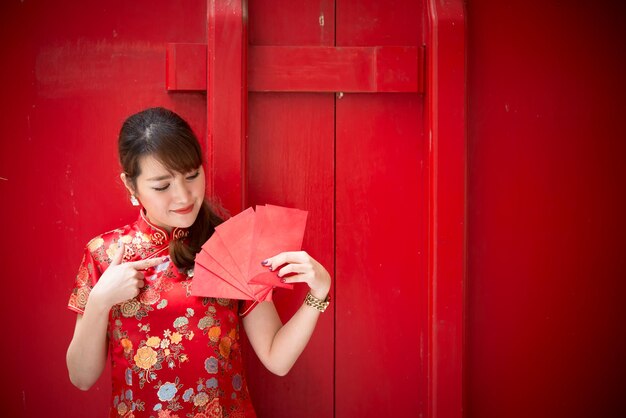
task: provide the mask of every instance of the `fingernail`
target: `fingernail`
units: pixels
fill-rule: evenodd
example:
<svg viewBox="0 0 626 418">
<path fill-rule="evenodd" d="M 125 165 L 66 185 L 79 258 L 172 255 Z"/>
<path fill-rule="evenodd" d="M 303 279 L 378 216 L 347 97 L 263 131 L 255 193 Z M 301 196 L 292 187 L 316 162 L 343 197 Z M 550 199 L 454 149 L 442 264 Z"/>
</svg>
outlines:
<svg viewBox="0 0 626 418">
<path fill-rule="evenodd" d="M 283 283 L 285 283 L 286 279 L 285 278 L 281 278 L 280 281 Z"/>
<path fill-rule="evenodd" d="M 269 268 L 270 271 L 273 271 L 273 267 L 271 265 Z"/>
<path fill-rule="evenodd" d="M 170 257 L 168 256 L 166 256 L 163 258 L 163 262 L 166 262 L 170 260 Z"/>
<path fill-rule="evenodd" d="M 264 260 L 260 263 L 265 266 L 266 265 L 269 263 L 269 260 L 265 259 L 267 260 Z"/>
</svg>

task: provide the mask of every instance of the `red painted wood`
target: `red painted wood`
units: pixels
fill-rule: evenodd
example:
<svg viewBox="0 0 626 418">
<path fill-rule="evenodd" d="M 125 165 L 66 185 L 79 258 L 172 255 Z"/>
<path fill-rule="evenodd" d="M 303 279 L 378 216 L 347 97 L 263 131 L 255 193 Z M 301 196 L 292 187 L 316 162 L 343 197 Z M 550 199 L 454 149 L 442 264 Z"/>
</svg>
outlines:
<svg viewBox="0 0 626 418">
<path fill-rule="evenodd" d="M 250 92 L 249 127 L 247 146 L 247 204 L 267 202 L 301 207 L 310 211 L 303 247 L 325 265 L 334 277 L 333 159 L 334 155 L 334 94 L 308 94 L 256 93 Z M 260 416 L 271 417 L 333 417 L 334 323 L 334 302 L 332 307 L 324 313 L 307 348 L 287 377 L 279 378 L 268 373 L 249 352 L 248 367 L 252 395 Z M 256 45 L 332 45 L 334 28 L 334 5 L 326 0 L 322 1 L 262 2 L 250 2 L 248 13 L 250 50 Z M 298 286 L 293 292 L 278 291 L 275 300 L 280 315 L 286 320 L 301 304 L 306 290 Z M 320 26 L 321 15 L 325 18 Z"/>
<path fill-rule="evenodd" d="M 166 42 L 205 42 L 206 1 L 187 0 L 184 7 L 170 1 L 154 0 L 149 7 L 135 2 L 112 0 L 105 3 L 75 1 L 59 2 L 2 2 L 0 14 L 0 33 L 5 41 L 0 47 L 3 59 L 12 64 L 0 66 L 1 79 L 7 81 L 3 87 L 4 100 L 0 114 L 3 130 L 0 146 L 0 178 L 0 211 L 7 239 L 0 244 L 3 275 L 1 313 L 6 320 L 3 326 L 6 343 L 1 347 L 3 384 L 1 416 L 28 418 L 51 416 L 77 418 L 106 416 L 109 407 L 110 383 L 106 374 L 89 392 L 79 391 L 69 383 L 64 357 L 74 328 L 76 314 L 65 309 L 84 247 L 91 237 L 136 219 L 137 213 L 127 200 L 127 195 L 119 179 L 116 145 L 117 134 L 125 117 L 148 106 L 166 106 L 183 115 L 202 139 L 206 134 L 205 96 L 200 93 L 168 94 L 164 87 Z"/>
<path fill-rule="evenodd" d="M 166 89 L 169 91 L 206 91 L 207 83 L 207 44 L 171 43 L 167 45 L 166 54 Z"/>
<path fill-rule="evenodd" d="M 249 45 L 261 45 L 284 46 L 294 45 L 303 46 L 333 46 L 335 39 L 335 1 L 331 0 L 272 0 L 271 2 L 249 1 L 248 6 L 249 32 Z"/>
<path fill-rule="evenodd" d="M 347 94 L 337 100 L 336 233 L 336 417 L 384 416 L 418 416 L 426 410 L 426 359 L 428 354 L 426 313 L 427 217 L 427 149 L 423 134 L 423 100 L 416 94 Z"/>
<path fill-rule="evenodd" d="M 626 262 L 624 240 L 626 233 L 626 126 L 623 122 L 626 111 L 626 9 L 623 2 L 583 2 L 564 9 L 554 2 L 477 0 L 468 2 L 469 168 L 469 240 L 467 342 L 466 416 L 471 418 L 522 417 L 552 418 L 625 417 L 626 334 L 624 330 L 626 283 Z"/>
<path fill-rule="evenodd" d="M 257 46 L 249 48 L 249 91 L 276 91 L 363 92 L 417 92 L 421 66 L 417 47 L 339 47 L 265 46 Z"/>
<path fill-rule="evenodd" d="M 336 416 L 425 416 L 427 399 L 427 367 L 428 350 L 427 327 L 427 211 L 428 149 L 425 135 L 423 97 L 416 94 L 366 94 L 347 94 L 337 101 L 337 268 L 336 371 Z M 400 45 L 418 47 L 424 43 L 424 11 L 422 2 L 371 2 L 337 2 L 337 47 Z"/>
<path fill-rule="evenodd" d="M 428 265 L 429 325 L 428 329 L 429 349 L 428 373 L 429 371 L 428 417 L 462 417 L 462 408 L 464 287 L 466 270 L 466 156 L 465 31 L 463 1 L 459 0 L 444 3 L 427 0 L 428 29 L 427 46 L 427 130 L 430 141 L 429 170 L 429 261 Z"/>
<path fill-rule="evenodd" d="M 208 134 L 211 146 L 210 151 L 213 183 L 209 185 L 210 192 L 220 199 L 224 207 L 233 214 L 238 213 L 243 207 L 245 164 L 243 159 L 244 147 L 246 104 L 246 82 L 244 69 L 247 43 L 244 38 L 245 32 L 242 1 L 226 2 L 215 0 L 210 0 L 208 4 L 208 25 L 207 34 L 208 38 L 207 105 Z"/>
<path fill-rule="evenodd" d="M 626 341 L 620 319 L 626 316 L 623 248 L 626 174 L 623 168 L 625 95 L 624 8 L 619 2 L 601 2 L 564 8 L 544 2 L 477 0 L 468 3 L 470 131 L 468 333 L 465 412 L 467 417 L 609 417 L 626 415 L 623 403 Z M 134 213 L 118 180 L 114 141 L 121 122 L 128 114 L 148 106 L 163 105 L 182 113 L 202 137 L 207 128 L 204 94 L 165 92 L 165 43 L 206 42 L 206 1 L 175 2 L 156 0 L 150 4 L 113 0 L 99 5 L 92 2 L 3 2 L 0 27 L 2 57 L 11 65 L 0 66 L 0 79 L 9 80 L 1 113 L 4 139 L 0 143 L 0 215 L 8 221 L 2 246 L 4 276 L 3 291 L 2 315 L 9 319 L 3 329 L 4 378 L 3 415 L 19 417 L 49 416 L 51 405 L 68 417 L 96 416 L 108 406 L 108 383 L 99 382 L 91 392 L 82 393 L 69 386 L 63 360 L 75 317 L 63 309 L 79 259 L 75 258 L 88 239 L 129 219 Z M 250 44 L 255 45 L 311 45 L 340 46 L 421 45 L 424 2 L 337 2 L 337 26 L 334 1 L 251 2 Z M 368 394 L 355 391 L 376 377 L 384 391 L 394 382 L 367 372 L 379 353 L 361 345 L 350 352 L 338 349 L 337 369 L 345 384 L 337 388 L 336 398 L 368 404 Z M 450 346 L 440 344 L 433 364 L 441 366 L 436 374 L 435 409 L 442 416 L 448 391 L 443 382 L 451 377 L 451 405 L 456 409 L 458 394 L 455 368 L 448 370 L 442 354 L 459 344 L 453 337 Z M 458 304 L 432 304 L 441 343 L 453 333 Z M 439 196 L 458 190 L 455 182 L 448 193 L 446 175 L 451 167 L 452 182 L 459 174 L 445 157 L 437 170 Z M 334 309 L 368 306 L 340 290 L 349 280 L 338 277 Z M 430 265 L 446 269 L 444 256 L 458 254 L 447 240 L 439 240 L 441 254 Z M 277 400 L 299 393 L 299 382 L 267 395 Z M 231 174 L 239 197 L 229 197 L 229 206 L 236 207 L 246 187 L 237 181 L 249 176 Z M 210 125 L 219 131 L 222 101 L 212 102 Z M 436 207 L 441 222 L 455 198 L 446 198 Z M 301 404 L 312 410 L 333 401 L 311 402 L 303 396 Z M 439 134 L 445 129 L 444 104 L 439 100 Z M 435 157 L 456 151 L 440 142 Z M 348 375 L 344 368 L 352 360 L 361 370 Z M 226 155 L 244 155 L 240 141 Z M 374 199 L 368 199 L 366 209 L 379 209 Z M 459 354 L 450 352 L 451 364 L 456 364 Z M 234 108 L 245 109 L 245 96 Z M 253 188 L 247 199 L 260 199 Z M 353 161 L 356 168 L 370 160 Z M 439 286 L 432 294 L 446 295 Z M 411 357 L 393 352 L 389 357 Z M 352 218 L 362 223 L 361 212 Z M 341 408 L 356 407 L 344 401 Z M 315 367 L 305 362 L 296 367 Z"/>
<path fill-rule="evenodd" d="M 334 94 L 251 93 L 249 100 L 249 127 L 247 151 L 248 184 L 247 205 L 269 203 L 309 210 L 303 248 L 324 265 L 334 277 L 334 227 L 333 223 L 334 169 Z M 257 412 L 262 417 L 333 417 L 333 362 L 334 343 L 333 328 L 334 301 L 321 317 L 311 341 L 289 374 L 284 377 L 274 376 L 263 367 L 251 350 L 247 351 L 247 369 L 250 389 Z M 283 320 L 287 320 L 301 306 L 307 287 L 302 284 L 291 291 L 276 290 L 274 301 Z"/>
<path fill-rule="evenodd" d="M 409 1 L 405 0 L 397 0 L 392 2 L 378 1 L 354 1 L 338 0 L 336 4 L 337 25 L 336 34 L 336 46 L 369 46 L 373 45 L 386 46 L 408 45 L 412 46 L 421 45 L 424 40 L 424 0 Z"/>
</svg>

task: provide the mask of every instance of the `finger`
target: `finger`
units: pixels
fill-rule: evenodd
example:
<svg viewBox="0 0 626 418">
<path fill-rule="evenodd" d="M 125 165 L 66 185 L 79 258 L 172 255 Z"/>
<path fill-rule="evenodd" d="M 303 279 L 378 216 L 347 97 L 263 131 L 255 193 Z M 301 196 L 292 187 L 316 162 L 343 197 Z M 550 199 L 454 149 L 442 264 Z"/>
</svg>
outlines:
<svg viewBox="0 0 626 418">
<path fill-rule="evenodd" d="M 146 277 L 145 276 L 142 271 L 135 271 L 135 273 L 132 277 L 136 278 L 138 280 L 142 280 Z"/>
<path fill-rule="evenodd" d="M 169 260 L 169 257 L 165 256 L 166 257 L 159 257 L 151 259 L 141 260 L 127 263 L 128 265 L 137 270 L 144 270 L 148 268 L 157 266 Z"/>
<path fill-rule="evenodd" d="M 125 250 L 125 243 L 121 241 L 118 241 L 118 248 L 113 257 L 110 265 L 119 265 L 122 261 Z"/>
<path fill-rule="evenodd" d="M 142 288 L 146 285 L 145 284 L 144 280 L 138 280 L 137 282 L 137 286 L 138 288 Z"/>
<path fill-rule="evenodd" d="M 291 274 L 305 273 L 311 270 L 310 264 L 306 263 L 290 263 L 285 266 L 278 271 L 277 276 L 282 277 Z"/>
<path fill-rule="evenodd" d="M 301 274 L 296 274 L 289 276 L 281 277 L 281 279 L 280 279 L 282 283 L 290 284 L 295 283 L 305 283 L 309 284 L 310 277 L 311 275 L 307 273 L 299 273 Z"/>
<path fill-rule="evenodd" d="M 308 254 L 303 251 L 295 251 L 293 252 L 283 252 L 275 256 L 269 258 L 263 261 L 262 264 L 270 268 L 270 270 L 275 270 L 280 266 L 287 263 L 301 263 L 307 260 Z"/>
</svg>

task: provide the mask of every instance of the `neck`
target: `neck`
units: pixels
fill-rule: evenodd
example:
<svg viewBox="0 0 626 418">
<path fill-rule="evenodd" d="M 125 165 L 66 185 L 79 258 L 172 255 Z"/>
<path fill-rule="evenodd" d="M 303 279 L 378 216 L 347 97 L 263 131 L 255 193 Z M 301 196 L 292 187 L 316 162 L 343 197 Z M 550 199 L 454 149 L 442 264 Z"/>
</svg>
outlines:
<svg viewBox="0 0 626 418">
<path fill-rule="evenodd" d="M 174 228 L 172 226 L 164 225 L 153 220 L 150 216 L 143 208 L 145 216 L 149 223 L 162 229 L 169 233 L 171 233 Z"/>
</svg>

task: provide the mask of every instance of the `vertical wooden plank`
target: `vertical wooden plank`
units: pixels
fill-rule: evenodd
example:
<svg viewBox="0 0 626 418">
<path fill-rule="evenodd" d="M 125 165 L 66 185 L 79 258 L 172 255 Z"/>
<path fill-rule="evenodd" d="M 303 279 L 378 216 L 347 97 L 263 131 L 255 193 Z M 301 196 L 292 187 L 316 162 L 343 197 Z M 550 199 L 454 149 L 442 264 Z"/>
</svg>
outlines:
<svg viewBox="0 0 626 418">
<path fill-rule="evenodd" d="M 207 192 L 218 197 L 226 209 L 236 214 L 242 209 L 244 190 L 244 167 L 243 156 L 245 131 L 246 99 L 245 74 L 244 67 L 247 42 L 244 38 L 245 33 L 242 0 L 228 2 L 209 0 L 207 9 L 208 15 L 207 94 L 208 136 L 210 144 L 209 157 L 211 174 Z"/>
<path fill-rule="evenodd" d="M 336 142 L 336 300 L 336 417 L 376 416 L 419 416 L 425 410 L 427 341 L 426 336 L 426 150 L 421 119 L 423 108 L 421 97 L 416 94 L 345 94 L 342 99 L 337 99 Z"/>
<path fill-rule="evenodd" d="M 309 211 L 303 248 L 327 268 L 333 277 L 333 236 L 334 94 L 249 93 L 249 136 L 247 150 L 248 182 L 247 204 L 251 205 L 268 203 L 304 209 Z M 320 319 L 311 341 L 290 373 L 284 377 L 274 376 L 262 366 L 251 350 L 247 350 L 247 368 L 249 384 L 254 403 L 260 417 L 286 418 L 333 417 L 333 302 Z M 276 290 L 274 300 L 283 321 L 287 320 L 301 305 L 307 290 L 307 285 L 299 285 L 293 290 Z"/>
<path fill-rule="evenodd" d="M 249 45 L 279 45 L 283 46 L 290 45 L 333 46 L 335 33 L 335 1 L 331 0 L 274 0 L 270 1 L 249 1 L 249 8 L 250 23 L 249 28 Z"/>
<path fill-rule="evenodd" d="M 466 171 L 465 78 L 465 32 L 463 2 L 458 0 L 445 3 L 429 0 L 427 4 L 428 21 L 427 60 L 427 122 L 430 141 L 429 176 L 429 264 L 428 271 L 429 291 L 429 398 L 428 417 L 462 417 L 464 287 L 466 267 Z"/>
<path fill-rule="evenodd" d="M 270 203 L 303 208 L 310 212 L 303 247 L 334 275 L 333 189 L 334 127 L 334 95 L 310 93 L 287 94 L 279 93 L 249 93 L 247 157 L 247 205 Z M 309 418 L 318 417 L 329 418 L 333 416 L 334 318 L 334 301 L 321 318 L 310 343 L 290 373 L 284 377 L 277 377 L 268 373 L 248 349 L 247 363 L 251 394 L 260 417 L 284 418 L 298 417 Z M 334 45 L 334 2 L 330 0 L 276 0 L 269 2 L 250 1 L 248 12 L 250 45 Z M 291 291 L 278 291 L 274 299 L 281 318 L 287 319 L 302 303 L 306 290 L 302 285 Z"/>
<path fill-rule="evenodd" d="M 337 12 L 336 46 L 370 46 L 374 45 L 383 46 L 416 46 L 422 43 L 423 38 L 424 0 L 397 0 L 390 2 L 371 0 L 352 1 L 342 0 L 337 0 L 336 4 Z"/>
<path fill-rule="evenodd" d="M 427 374 L 427 197 L 427 153 L 423 120 L 423 97 L 416 94 L 345 94 L 337 103 L 337 241 L 336 406 L 336 417 L 367 416 L 407 416 L 424 417 L 426 412 Z M 349 2 L 338 1 L 336 47 L 389 45 L 416 46 L 423 44 L 423 1 L 378 2 L 374 1 Z"/>
</svg>

